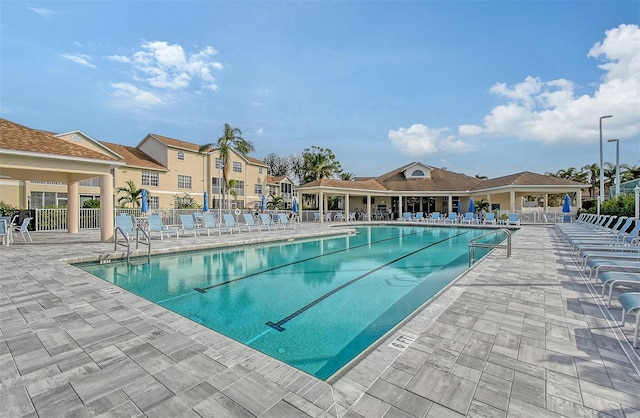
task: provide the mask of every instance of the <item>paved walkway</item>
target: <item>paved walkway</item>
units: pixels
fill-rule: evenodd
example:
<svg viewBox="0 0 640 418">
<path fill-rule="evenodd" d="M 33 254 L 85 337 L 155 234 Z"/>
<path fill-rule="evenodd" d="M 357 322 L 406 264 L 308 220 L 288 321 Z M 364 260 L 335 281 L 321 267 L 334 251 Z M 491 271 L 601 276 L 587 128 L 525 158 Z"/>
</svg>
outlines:
<svg viewBox="0 0 640 418">
<path fill-rule="evenodd" d="M 506 258 L 504 250 L 495 251 L 343 374 L 325 383 L 79 270 L 60 259 L 85 260 L 113 251 L 113 244 L 98 243 L 96 231 L 77 234 L 33 233 L 34 243 L 0 248 L 0 417 L 145 417 L 386 417 L 608 417 L 640 417 L 640 357 L 627 341 L 631 336 L 631 325 L 618 329 L 619 305 L 607 310 L 574 263 L 552 227 L 525 226 L 514 236 L 512 258 Z M 305 224 L 302 230 L 235 234 L 231 236 L 153 240 L 154 251 L 222 245 L 335 233 L 328 225 Z"/>
</svg>

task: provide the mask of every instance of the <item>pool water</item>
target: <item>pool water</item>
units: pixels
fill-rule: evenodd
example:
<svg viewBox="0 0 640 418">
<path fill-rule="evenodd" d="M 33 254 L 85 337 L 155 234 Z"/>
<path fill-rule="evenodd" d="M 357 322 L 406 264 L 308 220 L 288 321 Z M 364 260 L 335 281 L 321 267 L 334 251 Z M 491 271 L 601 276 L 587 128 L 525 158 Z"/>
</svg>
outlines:
<svg viewBox="0 0 640 418">
<path fill-rule="evenodd" d="M 468 241 L 485 233 L 487 229 L 410 226 L 369 226 L 356 228 L 357 234 L 291 242 L 282 242 L 152 257 L 149 264 L 127 265 L 126 261 L 106 264 L 81 264 L 77 266 L 103 279 L 322 379 L 327 379 L 422 305 L 468 268 Z M 485 255 L 489 250 L 478 248 L 476 258 Z M 496 243 L 499 238 L 494 234 L 489 239 Z"/>
</svg>

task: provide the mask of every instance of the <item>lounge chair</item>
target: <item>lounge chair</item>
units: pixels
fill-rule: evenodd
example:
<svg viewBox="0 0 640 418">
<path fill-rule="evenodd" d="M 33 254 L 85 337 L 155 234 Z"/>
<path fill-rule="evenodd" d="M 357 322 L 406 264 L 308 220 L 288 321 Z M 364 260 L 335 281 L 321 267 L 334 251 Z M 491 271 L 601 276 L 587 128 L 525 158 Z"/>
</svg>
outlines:
<svg viewBox="0 0 640 418">
<path fill-rule="evenodd" d="M 409 212 L 404 212 L 402 218 L 401 218 L 398 220 L 405 221 L 411 221 L 413 218 L 411 213 Z"/>
<path fill-rule="evenodd" d="M 6 245 L 6 246 L 10 245 L 10 233 L 9 228 L 5 219 L 0 219 L 0 235 L 2 238 L 2 245 Z"/>
<path fill-rule="evenodd" d="M 187 231 L 193 232 L 194 237 L 201 233 L 206 232 L 207 236 L 210 236 L 210 232 L 208 228 L 199 226 L 196 224 L 192 215 L 180 215 L 180 218 L 182 226 L 183 236 L 186 235 Z"/>
<path fill-rule="evenodd" d="M 246 225 L 249 231 L 254 228 L 258 231 L 260 231 L 265 228 L 264 226 L 256 222 L 253 215 L 248 213 L 244 213 L 243 216 Z"/>
<path fill-rule="evenodd" d="M 608 299 L 608 306 L 611 307 L 611 300 L 613 291 L 616 286 L 622 284 L 628 285 L 631 284 L 640 284 L 640 273 L 626 272 L 621 272 L 610 271 L 600 274 L 600 280 L 602 283 L 602 295 L 604 298 L 606 291 L 607 285 L 609 286 Z"/>
<path fill-rule="evenodd" d="M 423 212 L 416 212 L 414 219 L 417 222 L 421 222 L 425 221 L 424 214 Z"/>
<path fill-rule="evenodd" d="M 130 240 L 135 237 L 137 226 L 132 216 L 128 214 L 122 214 L 115 217 L 115 224 L 116 232 L 114 235 L 114 240 L 117 241 L 118 237 L 117 231 L 120 230 L 122 234 L 124 234 L 127 240 Z"/>
<path fill-rule="evenodd" d="M 174 234 L 178 239 L 179 237 L 178 228 L 170 228 L 164 224 L 161 215 L 148 215 L 147 220 L 149 235 L 151 238 L 151 233 L 157 232 L 160 236 L 161 241 L 165 235 L 169 237 Z"/>
<path fill-rule="evenodd" d="M 276 215 L 278 219 L 280 224 L 283 225 L 283 229 L 287 229 L 287 225 L 290 229 L 295 229 L 295 227 L 294 223 L 290 222 L 286 215 L 286 214 L 281 213 Z"/>
<path fill-rule="evenodd" d="M 227 228 L 232 231 L 234 228 L 238 230 L 240 233 L 242 229 L 244 229 L 242 225 L 238 224 L 235 220 L 234 216 L 231 214 L 222 214 L 224 223 L 221 227 Z M 249 230 L 246 226 L 247 230 Z"/>
<path fill-rule="evenodd" d="M 445 222 L 452 223 L 456 223 L 457 221 L 457 214 L 454 212 L 450 212 L 448 216 L 445 220 Z"/>
<path fill-rule="evenodd" d="M 272 221 L 268 214 L 260 214 L 259 216 L 261 224 L 264 227 L 266 227 L 266 229 L 270 230 L 272 226 L 275 228 L 275 226 Z"/>
<path fill-rule="evenodd" d="M 520 225 L 520 219 L 519 214 L 515 213 L 510 213 L 507 220 L 507 225 Z"/>
<path fill-rule="evenodd" d="M 437 223 L 442 221 L 441 214 L 440 212 L 432 212 L 430 218 L 427 219 L 427 222 L 432 223 Z"/>
<path fill-rule="evenodd" d="M 220 236 L 223 231 L 227 232 L 232 233 L 231 229 L 224 227 L 219 224 L 217 219 L 215 215 L 211 213 L 205 213 L 202 218 L 203 226 L 209 230 L 214 232 L 216 229 Z"/>
<path fill-rule="evenodd" d="M 490 212 L 486 214 L 484 219 L 483 222 L 485 224 L 496 224 L 496 222 L 495 213 L 491 212 Z"/>
<path fill-rule="evenodd" d="M 640 293 L 632 292 L 621 294 L 618 298 L 622 306 L 622 320 L 621 326 L 624 326 L 626 317 L 626 315 L 631 313 L 635 311 L 636 318 L 635 319 L 633 339 L 633 346 L 636 347 L 638 346 L 638 336 L 640 328 Z"/>
<path fill-rule="evenodd" d="M 474 216 L 474 213 L 470 212 L 466 212 L 462 220 L 462 223 L 472 224 L 477 222 Z"/>
</svg>

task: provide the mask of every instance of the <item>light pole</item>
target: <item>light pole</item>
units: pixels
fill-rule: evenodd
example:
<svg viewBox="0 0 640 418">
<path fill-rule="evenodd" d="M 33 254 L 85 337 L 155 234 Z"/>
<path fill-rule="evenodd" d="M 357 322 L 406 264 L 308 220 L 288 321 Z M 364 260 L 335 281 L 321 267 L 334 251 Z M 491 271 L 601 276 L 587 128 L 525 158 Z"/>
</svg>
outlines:
<svg viewBox="0 0 640 418">
<path fill-rule="evenodd" d="M 220 196 L 218 204 L 218 222 L 221 222 L 222 216 L 221 217 L 222 207 L 222 201 L 223 196 L 221 175 L 221 171 L 224 166 L 221 162 L 221 161 L 217 164 L 218 166 L 218 180 L 219 194 Z"/>
<path fill-rule="evenodd" d="M 616 144 L 616 165 L 615 194 L 617 198 L 620 194 L 620 177 L 619 156 L 619 139 L 610 139 L 606 142 L 615 142 Z"/>
<path fill-rule="evenodd" d="M 600 139 L 599 143 L 600 153 L 600 164 L 599 162 L 600 175 L 599 184 L 600 182 L 599 198 L 597 204 L 597 215 L 600 216 L 600 211 L 601 205 L 604 200 L 604 183 L 603 160 L 603 153 L 602 130 L 602 120 L 604 119 L 613 117 L 613 115 L 607 115 L 599 117 L 599 131 Z"/>
</svg>

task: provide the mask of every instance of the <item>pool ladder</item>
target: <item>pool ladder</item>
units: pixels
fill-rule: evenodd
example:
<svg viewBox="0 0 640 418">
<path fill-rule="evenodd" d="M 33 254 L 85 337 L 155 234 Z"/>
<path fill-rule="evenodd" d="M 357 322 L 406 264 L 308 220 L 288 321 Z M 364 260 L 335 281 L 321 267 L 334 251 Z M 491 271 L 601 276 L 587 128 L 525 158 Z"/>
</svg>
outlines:
<svg viewBox="0 0 640 418">
<path fill-rule="evenodd" d="M 130 258 L 131 250 L 131 241 L 129 237 L 120 227 L 116 227 L 116 235 L 114 238 L 114 251 L 117 251 L 118 245 L 126 246 L 127 250 L 127 263 L 131 264 Z M 149 234 L 144 229 L 139 226 L 136 226 L 136 234 L 135 239 L 136 245 L 135 249 L 138 250 L 140 241 L 147 246 L 147 263 L 150 263 L 150 258 L 151 244 Z M 119 242 L 118 239 L 118 233 L 122 234 L 124 239 L 125 243 Z M 140 231 L 146 240 L 147 241 L 141 241 L 139 235 Z"/>
<path fill-rule="evenodd" d="M 470 240 L 468 250 L 469 266 L 472 266 L 476 262 L 475 255 L 475 248 L 505 248 L 507 251 L 507 258 L 509 258 L 511 254 L 511 240 L 512 234 L 510 230 L 506 228 L 500 228 L 495 230 L 474 238 Z M 482 238 L 501 232 L 504 232 L 507 238 L 506 240 L 506 244 L 478 243 L 476 241 Z"/>
</svg>

